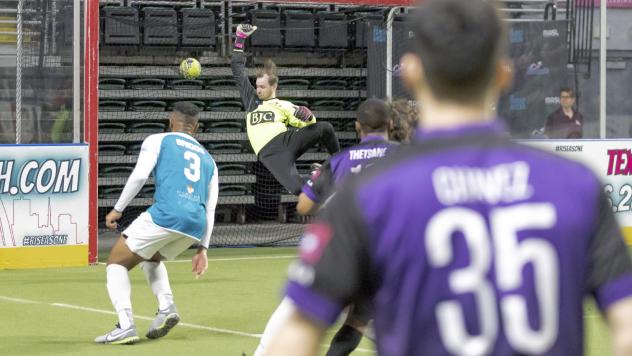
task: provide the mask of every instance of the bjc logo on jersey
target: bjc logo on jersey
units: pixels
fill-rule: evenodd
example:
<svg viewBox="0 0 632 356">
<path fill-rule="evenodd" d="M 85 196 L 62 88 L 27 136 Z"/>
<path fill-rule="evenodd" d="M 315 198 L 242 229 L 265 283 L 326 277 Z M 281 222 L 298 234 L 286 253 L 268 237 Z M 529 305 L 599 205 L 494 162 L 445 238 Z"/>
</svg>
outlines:
<svg viewBox="0 0 632 356">
<path fill-rule="evenodd" d="M 269 122 L 273 122 L 274 120 L 274 113 L 272 112 L 253 112 L 251 113 L 250 114 L 250 124 L 252 125 L 256 125 L 262 123 Z"/>
</svg>

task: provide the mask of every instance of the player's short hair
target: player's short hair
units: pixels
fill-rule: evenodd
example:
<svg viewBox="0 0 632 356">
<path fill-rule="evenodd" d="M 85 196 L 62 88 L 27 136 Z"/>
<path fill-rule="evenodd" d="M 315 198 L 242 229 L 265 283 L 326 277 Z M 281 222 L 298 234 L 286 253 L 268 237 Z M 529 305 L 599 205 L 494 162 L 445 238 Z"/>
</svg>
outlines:
<svg viewBox="0 0 632 356">
<path fill-rule="evenodd" d="M 390 113 L 392 125 L 389 135 L 389 138 L 394 141 L 401 142 L 408 142 L 411 138 L 417 125 L 418 112 L 416 106 L 407 100 L 403 99 L 397 99 L 389 102 Z"/>
<path fill-rule="evenodd" d="M 416 51 L 422 62 L 425 78 L 433 93 L 438 99 L 456 101 L 468 103 L 478 101 L 485 92 L 494 77 L 496 63 L 507 50 L 505 28 L 494 0 L 426 0 L 411 14 L 409 23 L 414 31 Z"/>
<path fill-rule="evenodd" d="M 189 102 L 176 102 L 173 107 L 173 112 L 178 113 L 182 120 L 189 124 L 193 125 L 197 124 L 199 114 L 200 110 L 198 106 L 193 104 Z"/>
<path fill-rule="evenodd" d="M 263 67 L 258 67 L 256 70 L 256 77 L 259 78 L 263 77 L 264 75 L 268 75 L 268 82 L 270 86 L 278 84 L 277 65 L 269 58 L 264 61 Z"/>
<path fill-rule="evenodd" d="M 563 87 L 560 89 L 560 93 L 564 92 L 570 94 L 571 96 L 571 97 L 575 98 L 575 93 L 573 89 L 568 87 Z"/>
<path fill-rule="evenodd" d="M 391 119 L 390 114 L 390 109 L 388 105 L 384 100 L 371 98 L 366 100 L 359 105 L 356 111 L 356 119 L 362 128 L 364 132 L 383 132 L 388 130 L 389 124 Z"/>
</svg>

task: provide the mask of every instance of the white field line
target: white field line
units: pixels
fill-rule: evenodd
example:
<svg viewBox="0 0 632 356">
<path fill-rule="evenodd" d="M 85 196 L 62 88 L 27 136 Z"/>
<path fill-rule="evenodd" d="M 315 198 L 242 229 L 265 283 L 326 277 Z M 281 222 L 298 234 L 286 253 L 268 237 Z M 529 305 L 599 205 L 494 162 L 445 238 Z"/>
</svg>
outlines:
<svg viewBox="0 0 632 356">
<path fill-rule="evenodd" d="M 225 258 L 209 258 L 208 261 L 209 262 L 238 261 L 245 260 L 263 260 L 286 259 L 292 259 L 298 257 L 295 255 L 281 255 L 277 256 L 255 256 L 247 257 Z M 163 261 L 166 263 L 183 263 L 187 262 L 189 263 L 191 262 L 190 258 L 185 260 L 181 260 Z M 107 263 L 102 262 L 98 262 L 99 265 L 104 265 Z"/>
<path fill-rule="evenodd" d="M 80 306 L 61 303 L 49 303 L 23 299 L 3 296 L 0 296 L 0 300 L 14 302 L 24 304 L 38 304 L 62 308 L 72 309 L 89 312 L 112 315 L 116 315 L 118 314 L 112 311 Z M 219 333 L 255 338 L 260 338 L 262 334 L 255 334 L 232 330 L 188 323 L 180 322 L 178 326 Z M 134 318 L 149 321 L 153 321 L 154 318 L 140 315 L 134 315 Z M 355 350 L 364 353 L 373 353 L 373 350 L 358 348 Z"/>
</svg>

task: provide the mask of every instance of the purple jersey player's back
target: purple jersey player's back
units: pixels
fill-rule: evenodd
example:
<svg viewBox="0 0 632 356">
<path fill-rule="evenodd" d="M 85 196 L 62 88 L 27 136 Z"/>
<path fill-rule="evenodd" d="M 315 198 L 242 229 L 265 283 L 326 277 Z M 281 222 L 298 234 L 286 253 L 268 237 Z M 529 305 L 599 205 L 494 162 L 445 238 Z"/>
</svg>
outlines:
<svg viewBox="0 0 632 356">
<path fill-rule="evenodd" d="M 361 298 L 373 298 L 378 351 L 382 355 L 506 355 L 529 354 L 552 355 L 582 355 L 583 345 L 582 301 L 586 293 L 593 293 L 602 308 L 632 292 L 630 261 L 608 202 L 602 195 L 599 181 L 586 167 L 551 154 L 513 143 L 499 133 L 496 125 L 480 125 L 453 130 L 439 131 L 377 163 L 374 170 L 345 186 L 325 209 L 321 221 L 307 230 L 301 250 L 301 262 L 292 269 L 288 293 L 300 310 L 330 324 L 344 303 Z"/>
<path fill-rule="evenodd" d="M 399 143 L 388 141 L 380 135 L 367 135 L 358 144 L 345 149 L 337 153 L 327 160 L 319 170 L 313 173 L 311 177 L 302 188 L 302 192 L 313 201 L 317 203 L 322 203 L 344 179 L 351 174 L 355 174 L 359 173 L 379 159 L 385 157 L 390 148 L 394 146 L 398 146 Z"/>
</svg>

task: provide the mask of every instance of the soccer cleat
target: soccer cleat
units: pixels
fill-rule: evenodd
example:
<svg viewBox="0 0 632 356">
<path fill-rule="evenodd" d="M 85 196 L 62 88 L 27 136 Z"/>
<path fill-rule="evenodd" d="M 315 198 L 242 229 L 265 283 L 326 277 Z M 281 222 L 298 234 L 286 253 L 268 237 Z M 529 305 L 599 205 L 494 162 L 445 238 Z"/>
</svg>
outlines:
<svg viewBox="0 0 632 356">
<path fill-rule="evenodd" d="M 94 341 L 97 343 L 108 344 L 133 344 L 141 340 L 140 339 L 136 332 L 135 326 L 133 325 L 126 329 L 121 329 L 119 324 L 116 324 L 116 328 L 104 335 L 96 337 Z"/>
<path fill-rule="evenodd" d="M 146 335 L 146 337 L 150 339 L 154 339 L 162 337 L 166 335 L 171 329 L 177 325 L 180 320 L 179 314 L 178 314 L 174 304 L 173 304 L 164 310 L 159 310 L 156 317 L 152 323 Z"/>
</svg>

